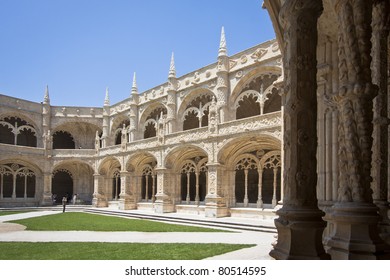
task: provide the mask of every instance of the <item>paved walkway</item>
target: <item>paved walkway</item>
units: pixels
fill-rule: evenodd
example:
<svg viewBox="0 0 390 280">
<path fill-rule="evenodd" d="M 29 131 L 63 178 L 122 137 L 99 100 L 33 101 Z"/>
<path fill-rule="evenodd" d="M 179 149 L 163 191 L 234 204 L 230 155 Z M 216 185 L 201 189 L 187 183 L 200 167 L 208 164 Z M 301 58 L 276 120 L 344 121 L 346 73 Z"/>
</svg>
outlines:
<svg viewBox="0 0 390 280">
<path fill-rule="evenodd" d="M 146 233 L 144 232 L 102 232 L 80 231 L 32 231 L 24 230 L 23 226 L 7 222 L 10 221 L 44 215 L 58 214 L 58 211 L 34 211 L 28 213 L 0 216 L 0 242 L 87 242 L 121 242 L 144 243 L 205 243 L 256 244 L 255 247 L 240 250 L 209 258 L 207 259 L 222 260 L 258 260 L 271 259 L 268 254 L 272 247 L 272 244 L 275 240 L 275 233 L 262 233 L 250 231 L 238 230 L 228 233 L 181 232 Z M 237 222 L 238 220 L 250 224 L 257 224 L 261 222 L 269 225 L 271 220 L 259 221 L 259 219 L 244 219 L 222 218 L 227 222 Z M 193 218 L 193 215 L 181 215 L 182 217 Z"/>
</svg>

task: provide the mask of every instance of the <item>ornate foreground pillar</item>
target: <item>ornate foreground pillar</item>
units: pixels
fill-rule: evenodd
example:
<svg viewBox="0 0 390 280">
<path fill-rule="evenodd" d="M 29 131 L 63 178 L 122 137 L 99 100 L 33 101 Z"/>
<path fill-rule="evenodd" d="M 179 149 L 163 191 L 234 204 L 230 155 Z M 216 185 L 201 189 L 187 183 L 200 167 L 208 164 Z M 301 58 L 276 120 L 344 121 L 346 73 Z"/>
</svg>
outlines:
<svg viewBox="0 0 390 280">
<path fill-rule="evenodd" d="M 286 0 L 281 10 L 280 21 L 284 28 L 284 62 L 285 80 L 284 129 L 284 190 L 285 194 L 282 208 L 276 212 L 279 217 L 274 221 L 278 231 L 278 239 L 269 255 L 276 259 L 329 259 L 329 255 L 325 253 L 322 243 L 322 234 L 326 224 L 322 218 L 324 214 L 317 206 L 316 190 L 317 182 L 316 162 L 317 138 L 317 82 L 316 78 L 317 66 L 316 56 L 317 44 L 317 21 L 323 9 L 321 0 L 302 1 L 298 0 Z"/>
<path fill-rule="evenodd" d="M 121 171 L 120 174 L 121 182 L 119 198 L 119 209 L 124 210 L 129 210 L 136 209 L 137 207 L 136 202 L 134 196 L 131 191 L 131 177 L 130 172 L 126 171 Z"/>
<path fill-rule="evenodd" d="M 380 237 L 390 245 L 390 222 L 388 214 L 389 210 L 389 201 L 387 200 L 388 184 L 389 180 L 388 171 L 388 142 L 389 122 L 387 105 L 388 101 L 388 43 L 390 23 L 390 3 L 386 0 L 379 0 L 375 2 L 373 9 L 373 18 L 372 22 L 373 34 L 372 38 L 373 46 L 372 56 L 373 58 L 372 68 L 373 72 L 373 83 L 379 87 L 378 95 L 374 98 L 374 112 L 373 145 L 372 172 L 373 180 L 372 185 L 374 202 L 379 208 L 381 218 L 380 223 Z"/>
<path fill-rule="evenodd" d="M 222 176 L 222 166 L 218 163 L 207 163 L 208 173 L 208 177 L 207 181 L 208 185 L 208 192 L 206 198 L 205 217 L 224 217 L 229 215 L 228 208 L 227 209 L 225 198 L 223 197 L 222 190 L 221 182 Z"/>
<path fill-rule="evenodd" d="M 334 97 L 339 111 L 339 184 L 337 201 L 332 208 L 330 218 L 334 226 L 334 231 L 327 244 L 329 248 L 328 253 L 335 259 L 389 259 L 388 246 L 379 236 L 378 223 L 380 219 L 377 206 L 373 203 L 371 185 L 371 172 L 373 120 L 373 99 L 377 93 L 377 87 L 373 85 L 371 77 L 371 39 L 372 31 L 371 27 L 373 0 L 333 0 L 338 18 L 339 30 L 338 42 L 339 66 L 339 88 Z"/>
<path fill-rule="evenodd" d="M 175 211 L 175 207 L 172 201 L 172 199 L 168 191 L 168 187 L 167 180 L 166 180 L 168 175 L 167 173 L 167 169 L 162 167 L 157 167 L 156 166 L 155 171 L 157 175 L 157 191 L 156 196 L 155 194 L 156 200 L 154 206 L 156 214 L 157 213 L 166 213 L 173 212 Z"/>
</svg>

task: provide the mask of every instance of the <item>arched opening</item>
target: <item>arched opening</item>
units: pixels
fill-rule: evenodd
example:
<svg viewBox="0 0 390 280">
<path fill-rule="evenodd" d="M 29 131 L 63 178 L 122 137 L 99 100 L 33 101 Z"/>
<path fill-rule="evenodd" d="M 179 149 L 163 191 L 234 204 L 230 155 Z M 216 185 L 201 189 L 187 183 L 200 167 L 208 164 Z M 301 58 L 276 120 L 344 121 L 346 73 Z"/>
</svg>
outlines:
<svg viewBox="0 0 390 280">
<path fill-rule="evenodd" d="M 185 161 L 181 167 L 180 184 L 181 202 L 185 204 L 193 204 L 198 205 L 204 201 L 207 194 L 207 168 L 206 166 L 207 162 L 207 158 L 196 157 Z"/>
<path fill-rule="evenodd" d="M 236 119 L 241 119 L 264 114 L 281 110 L 281 97 L 278 93 L 278 91 L 273 84 L 278 78 L 278 74 L 269 73 L 263 74 L 253 79 L 244 87 L 242 89 L 240 93 L 236 95 L 237 97 L 233 99 L 234 101 L 234 106 L 236 110 Z"/>
<path fill-rule="evenodd" d="M 0 122 L 0 143 L 9 144 L 13 145 L 14 143 L 15 145 L 15 137 L 13 133 L 13 126 L 12 126 L 7 122 L 4 121 Z"/>
<path fill-rule="evenodd" d="M 75 144 L 74 140 L 72 136 L 69 132 L 63 131 L 56 131 L 53 135 L 53 149 L 75 149 Z"/>
<path fill-rule="evenodd" d="M 1 177 L 2 187 L 2 194 L 4 198 L 11 198 L 13 193 L 13 177 L 12 173 L 8 172 L 7 173 L 3 173 Z"/>
<path fill-rule="evenodd" d="M 17 198 L 25 198 L 30 197 L 30 198 L 35 196 L 35 188 L 36 180 L 35 175 L 33 171 L 27 168 L 21 168 L 16 174 L 16 189 L 15 193 Z"/>
<path fill-rule="evenodd" d="M 63 197 L 66 196 L 69 202 L 73 195 L 73 178 L 71 174 L 68 170 L 58 170 L 54 172 L 52 180 L 52 190 L 53 196 L 55 203 L 61 203 Z"/>
<path fill-rule="evenodd" d="M 158 120 L 167 114 L 167 110 L 165 106 L 161 105 L 155 109 L 149 114 L 144 123 L 144 139 L 155 137 L 157 136 L 157 126 Z"/>
<path fill-rule="evenodd" d="M 23 146 L 36 147 L 37 145 L 37 139 L 35 135 L 35 132 L 28 128 L 28 127 L 24 127 L 26 128 L 20 130 L 19 133 L 19 135 L 17 137 L 17 145 Z"/>
<path fill-rule="evenodd" d="M 235 168 L 235 202 L 239 205 L 246 207 L 253 206 L 249 204 L 257 203 L 258 199 L 259 185 L 258 161 L 252 154 L 248 154 L 238 161 Z"/>
<path fill-rule="evenodd" d="M 150 119 L 145 123 L 144 132 L 144 139 L 155 137 L 156 137 L 157 133 L 157 126 L 156 121 L 152 120 L 154 119 Z"/>
<path fill-rule="evenodd" d="M 122 121 L 117 127 L 115 131 L 115 145 L 117 145 L 121 144 L 122 140 L 122 134 L 123 130 L 125 130 L 126 138 L 126 142 L 128 142 L 128 135 L 127 131 L 130 124 L 130 121 L 128 120 L 124 120 L 126 121 Z"/>
<path fill-rule="evenodd" d="M 119 170 L 115 170 L 113 174 L 112 183 L 112 198 L 113 200 L 117 200 L 119 199 L 120 191 L 121 181 L 120 172 Z"/>
<path fill-rule="evenodd" d="M 245 207 L 250 205 L 248 204 L 253 204 L 257 203 L 258 197 L 258 182 L 259 178 L 257 170 L 253 169 L 246 170 L 237 170 L 235 178 L 235 195 L 237 203 L 243 203 Z M 247 186 L 246 188 L 245 181 L 247 179 Z M 247 197 L 245 196 L 247 193 Z M 247 198 L 247 203 L 246 201 Z"/>
<path fill-rule="evenodd" d="M 240 119 L 258 115 L 260 115 L 260 107 L 259 103 L 256 102 L 256 97 L 252 95 L 248 95 L 250 96 L 245 96 L 238 102 L 238 106 L 236 112 L 236 119 Z"/>
<path fill-rule="evenodd" d="M 191 200 L 193 203 L 195 200 L 195 171 L 191 172 L 181 173 L 181 197 L 182 203 L 185 203 L 190 204 Z"/>
<path fill-rule="evenodd" d="M 33 126 L 28 123 L 20 118 L 14 117 L 6 117 L 0 121 L 0 143 L 10 144 L 23 146 L 36 147 L 37 145 L 36 131 Z"/>
<path fill-rule="evenodd" d="M 142 171 L 141 194 L 141 200 L 147 202 L 151 201 L 153 202 L 155 201 L 156 187 L 156 175 L 153 167 L 150 163 L 144 167 Z"/>
<path fill-rule="evenodd" d="M 0 165 L 0 198 L 34 198 L 36 190 L 36 174 L 29 168 L 19 164 L 13 163 L 8 164 Z"/>
<path fill-rule="evenodd" d="M 264 114 L 280 111 L 281 109 L 281 97 L 277 89 L 273 87 L 271 91 L 272 93 L 268 95 L 268 99 L 265 101 L 264 110 Z"/>
<path fill-rule="evenodd" d="M 281 159 L 280 152 L 276 151 L 272 151 L 265 154 L 263 158 L 261 159 L 260 164 L 262 168 L 261 173 L 262 171 L 262 199 L 265 204 L 272 204 L 273 207 L 277 205 L 277 203 L 281 198 Z"/>
<path fill-rule="evenodd" d="M 192 100 L 185 110 L 183 114 L 183 130 L 187 130 L 202 127 L 208 126 L 208 121 L 209 107 L 211 103 L 213 94 L 206 93 L 208 94 L 203 94 Z"/>
<path fill-rule="evenodd" d="M 272 200 L 274 199 L 274 169 L 266 168 L 263 171 L 263 187 L 262 192 L 263 202 L 266 204 L 272 204 Z M 280 178 L 281 174 L 280 173 L 280 168 L 277 168 L 276 173 L 276 192 L 275 197 L 277 201 L 279 201 L 281 197 Z"/>
</svg>

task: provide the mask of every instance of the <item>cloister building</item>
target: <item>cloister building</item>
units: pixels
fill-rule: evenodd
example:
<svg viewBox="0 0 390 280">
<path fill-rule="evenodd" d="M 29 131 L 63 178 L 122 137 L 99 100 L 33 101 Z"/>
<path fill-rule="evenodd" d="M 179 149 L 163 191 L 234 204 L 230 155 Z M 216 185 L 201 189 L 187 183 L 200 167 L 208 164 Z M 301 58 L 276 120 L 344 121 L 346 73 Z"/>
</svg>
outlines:
<svg viewBox="0 0 390 280">
<path fill-rule="evenodd" d="M 274 208 L 281 199 L 281 97 L 280 93 L 281 72 L 281 55 L 275 39 L 231 56 L 227 55 L 225 35 L 222 29 L 217 62 L 177 78 L 173 53 L 166 83 L 141 93 L 137 89 L 135 73 L 128 98 L 114 105 L 110 105 L 108 88 L 100 108 L 64 107 L 51 105 L 48 87 L 40 104 L 12 97 L 0 95 L 0 183 L 0 207 L 51 205 L 55 199 L 58 204 L 65 194 L 69 199 L 77 192 L 78 203 L 89 204 L 98 207 L 112 207 L 122 209 L 141 209 L 161 213 L 177 211 L 215 217 L 231 215 L 255 215 L 265 208 Z"/>
<path fill-rule="evenodd" d="M 108 90 L 103 108 L 51 107 L 47 89 L 42 105 L 12 97 L 0 96 L 0 173 L 1 187 L 0 206 L 23 205 L 46 205 L 51 203 L 52 194 L 79 193 L 81 199 L 98 207 L 106 207 L 111 204 L 121 209 L 148 209 L 159 213 L 180 211 L 214 217 L 249 215 L 277 205 L 275 224 L 278 231 L 277 239 L 270 254 L 274 259 L 390 259 L 389 178 L 389 122 L 390 101 L 389 97 L 390 5 L 389 0 L 264 0 L 263 6 L 267 9 L 275 29 L 276 39 L 259 45 L 229 57 L 223 30 L 216 63 L 176 78 L 173 55 L 166 83 L 138 94 L 135 76 L 129 99 L 110 106 Z"/>
</svg>

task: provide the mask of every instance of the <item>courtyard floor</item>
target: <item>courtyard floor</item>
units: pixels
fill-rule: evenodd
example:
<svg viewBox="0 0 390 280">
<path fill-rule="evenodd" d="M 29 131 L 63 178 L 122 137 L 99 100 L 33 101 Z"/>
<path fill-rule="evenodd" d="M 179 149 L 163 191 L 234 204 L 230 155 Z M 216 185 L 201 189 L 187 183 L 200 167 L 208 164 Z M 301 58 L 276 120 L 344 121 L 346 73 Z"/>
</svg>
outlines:
<svg viewBox="0 0 390 280">
<path fill-rule="evenodd" d="M 33 231 L 25 230 L 24 226 L 7 222 L 9 221 L 44 215 L 58 214 L 61 208 L 48 210 L 35 211 L 24 213 L 0 216 L 0 242 L 120 242 L 143 243 L 218 243 L 241 244 L 258 244 L 254 247 L 240 250 L 208 258 L 214 260 L 271 260 L 268 254 L 272 248 L 272 243 L 276 241 L 276 233 L 272 232 L 263 232 L 235 229 L 231 229 L 232 232 L 227 233 L 223 232 L 214 232 L 210 233 L 200 232 L 164 232 L 160 233 L 148 232 L 102 232 L 80 231 Z M 178 219 L 196 219 L 200 221 L 210 221 L 214 220 L 228 224 L 254 225 L 270 227 L 273 227 L 273 217 L 268 216 L 261 218 L 237 218 L 229 217 L 213 219 L 201 217 L 196 215 L 172 213 L 170 214 L 162 214 L 161 217 L 170 217 Z M 138 210 L 135 211 L 127 210 L 120 211 L 116 210 L 111 210 L 112 214 L 117 215 L 129 213 L 143 214 L 143 212 Z M 67 211 L 83 211 L 78 208 L 67 207 Z M 145 212 L 144 215 L 150 215 L 150 212 Z"/>
</svg>

